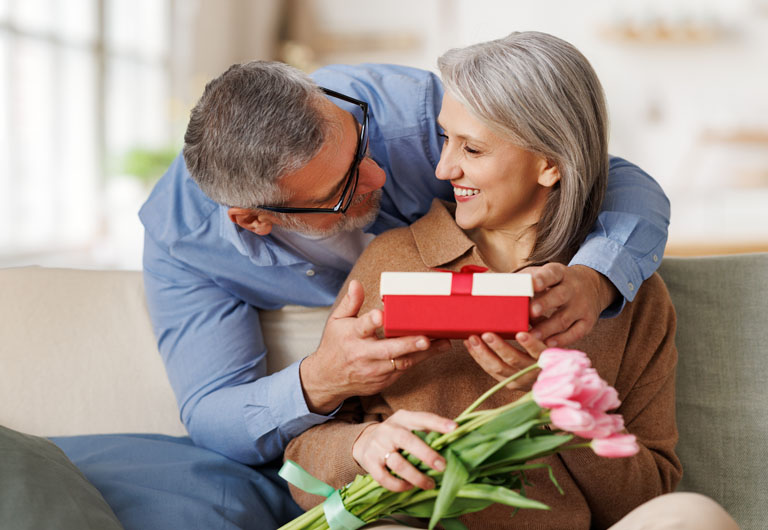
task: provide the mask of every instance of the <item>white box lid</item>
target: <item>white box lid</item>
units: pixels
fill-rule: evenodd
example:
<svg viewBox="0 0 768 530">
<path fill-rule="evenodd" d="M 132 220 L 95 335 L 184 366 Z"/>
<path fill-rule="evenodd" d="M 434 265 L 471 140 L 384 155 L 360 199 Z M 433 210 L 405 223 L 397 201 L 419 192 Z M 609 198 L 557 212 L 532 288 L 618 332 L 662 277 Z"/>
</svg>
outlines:
<svg viewBox="0 0 768 530">
<path fill-rule="evenodd" d="M 381 272 L 380 295 L 427 295 L 450 296 L 451 288 L 453 274 L 448 272 Z M 533 296 L 533 288 L 531 275 L 524 273 L 494 273 L 486 272 L 473 274 L 473 278 L 471 294 L 475 296 Z"/>
</svg>

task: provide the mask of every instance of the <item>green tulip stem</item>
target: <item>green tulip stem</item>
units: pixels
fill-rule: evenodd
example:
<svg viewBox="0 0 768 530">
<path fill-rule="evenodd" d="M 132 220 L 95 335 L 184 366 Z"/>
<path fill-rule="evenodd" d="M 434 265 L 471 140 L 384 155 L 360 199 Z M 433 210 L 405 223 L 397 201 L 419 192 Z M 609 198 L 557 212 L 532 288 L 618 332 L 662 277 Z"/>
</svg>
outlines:
<svg viewBox="0 0 768 530">
<path fill-rule="evenodd" d="M 499 390 L 505 387 L 510 383 L 535 369 L 539 369 L 538 364 L 535 363 L 503 380 L 487 391 L 482 395 L 458 416 L 455 420 L 458 422 L 464 419 L 464 417 L 472 412 L 488 398 Z"/>
</svg>

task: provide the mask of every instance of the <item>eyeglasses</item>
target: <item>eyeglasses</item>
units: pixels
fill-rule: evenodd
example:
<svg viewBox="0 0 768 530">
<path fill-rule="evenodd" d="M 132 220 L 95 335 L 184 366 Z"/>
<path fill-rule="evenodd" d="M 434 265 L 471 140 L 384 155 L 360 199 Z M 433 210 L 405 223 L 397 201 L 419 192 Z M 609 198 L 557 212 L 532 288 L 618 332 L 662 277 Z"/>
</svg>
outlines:
<svg viewBox="0 0 768 530">
<path fill-rule="evenodd" d="M 363 117 L 358 140 L 356 155 L 352 165 L 347 175 L 340 199 L 332 208 L 308 207 L 266 206 L 262 205 L 256 208 L 281 213 L 345 213 L 351 205 L 359 178 L 359 166 L 366 154 L 368 147 L 368 104 L 364 102 L 326 88 L 319 87 L 327 95 L 357 105 L 362 109 Z"/>
</svg>

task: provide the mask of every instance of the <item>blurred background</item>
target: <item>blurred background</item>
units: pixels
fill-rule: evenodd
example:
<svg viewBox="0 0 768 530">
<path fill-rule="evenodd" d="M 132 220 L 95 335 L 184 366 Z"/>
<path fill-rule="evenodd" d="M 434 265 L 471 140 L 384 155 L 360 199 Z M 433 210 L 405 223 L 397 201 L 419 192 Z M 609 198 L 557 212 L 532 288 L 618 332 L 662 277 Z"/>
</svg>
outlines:
<svg viewBox="0 0 768 530">
<path fill-rule="evenodd" d="M 656 178 L 672 200 L 672 220 L 667 255 L 694 255 L 768 251 L 768 0 L 637 0 L 618 3 L 608 0 L 517 2 L 502 0 L 57 0 L 0 0 L 0 266 L 37 265 L 94 268 L 140 269 L 143 234 L 136 213 L 154 183 L 181 148 L 189 112 L 207 82 L 233 63 L 257 59 L 280 59 L 308 71 L 328 63 L 391 62 L 435 70 L 436 57 L 446 49 L 500 37 L 514 30 L 543 30 L 572 42 L 590 59 L 605 87 L 611 114 L 611 152 L 638 164 Z"/>
</svg>

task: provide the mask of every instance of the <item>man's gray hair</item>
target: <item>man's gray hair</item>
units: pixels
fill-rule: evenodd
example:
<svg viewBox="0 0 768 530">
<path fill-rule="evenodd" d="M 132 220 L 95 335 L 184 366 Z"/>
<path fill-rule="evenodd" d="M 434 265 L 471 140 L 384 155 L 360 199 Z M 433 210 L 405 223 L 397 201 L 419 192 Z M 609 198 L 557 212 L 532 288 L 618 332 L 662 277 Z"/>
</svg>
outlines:
<svg viewBox="0 0 768 530">
<path fill-rule="evenodd" d="M 515 32 L 504 38 L 448 51 L 437 60 L 446 90 L 489 128 L 523 148 L 546 158 L 560 169 L 561 179 L 550 192 L 540 220 L 535 226 L 536 240 L 529 261 L 535 263 L 554 261 L 567 262 L 575 253 L 596 220 L 605 192 L 608 170 L 608 119 L 602 87 L 588 60 L 572 45 L 554 36 L 538 32 Z"/>
<path fill-rule="evenodd" d="M 319 108 L 322 92 L 308 76 L 294 68 L 279 62 L 254 61 L 232 66 L 220 76 L 208 83 L 200 100 L 193 109 L 185 136 L 184 159 L 192 177 L 208 197 L 223 205 L 250 208 L 265 204 L 281 204 L 286 198 L 277 185 L 279 178 L 304 166 L 318 153 L 324 141 L 327 124 Z"/>
</svg>

